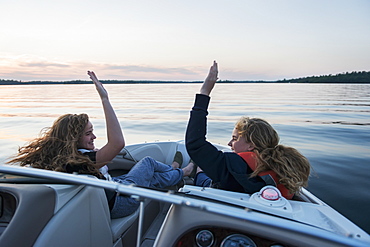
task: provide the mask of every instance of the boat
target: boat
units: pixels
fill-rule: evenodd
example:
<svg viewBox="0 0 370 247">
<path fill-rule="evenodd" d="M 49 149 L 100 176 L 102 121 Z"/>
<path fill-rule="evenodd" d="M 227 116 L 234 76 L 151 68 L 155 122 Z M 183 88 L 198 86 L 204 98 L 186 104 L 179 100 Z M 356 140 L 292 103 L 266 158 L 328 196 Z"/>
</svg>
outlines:
<svg viewBox="0 0 370 247">
<path fill-rule="evenodd" d="M 299 196 L 287 201 L 275 187 L 267 186 L 252 195 L 211 188 L 193 186 L 191 178 L 185 179 L 185 186 L 178 188 L 154 189 L 130 185 L 125 185 L 102 180 L 87 175 L 71 174 L 18 166 L 11 166 L 3 164 L 0 168 L 0 246 L 80 246 L 110 246 L 119 247 L 124 246 L 155 247 L 180 246 L 219 246 L 223 247 L 236 246 L 267 246 L 272 247 L 305 246 L 370 246 L 370 235 L 304 188 Z M 167 141 L 136 144 L 126 146 L 109 166 L 109 172 L 114 176 L 128 172 L 137 161 L 146 156 L 150 156 L 161 162 L 171 164 L 176 151 L 181 151 L 184 157 L 183 166 L 187 164 L 190 159 L 186 151 L 184 141 Z M 104 189 L 109 189 L 136 198 L 140 203 L 138 210 L 133 214 L 123 218 L 111 219 Z M 230 151 L 229 147 L 214 144 L 219 150 Z"/>
</svg>

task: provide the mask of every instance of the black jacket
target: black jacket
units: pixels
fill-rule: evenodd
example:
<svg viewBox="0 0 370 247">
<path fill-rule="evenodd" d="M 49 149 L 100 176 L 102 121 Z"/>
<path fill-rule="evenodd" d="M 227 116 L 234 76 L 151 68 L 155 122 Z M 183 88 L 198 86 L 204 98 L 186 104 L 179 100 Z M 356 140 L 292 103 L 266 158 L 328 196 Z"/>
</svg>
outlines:
<svg viewBox="0 0 370 247">
<path fill-rule="evenodd" d="M 187 151 L 193 161 L 212 179 L 214 183 L 218 185 L 218 188 L 238 192 L 253 193 L 258 191 L 267 184 L 259 177 L 249 178 L 252 171 L 244 160 L 237 154 L 233 152 L 224 152 L 220 151 L 209 142 L 206 139 L 207 118 L 208 113 L 207 111 L 210 99 L 210 97 L 197 93 L 194 105 L 190 113 L 190 117 L 187 128 L 185 138 Z"/>
</svg>

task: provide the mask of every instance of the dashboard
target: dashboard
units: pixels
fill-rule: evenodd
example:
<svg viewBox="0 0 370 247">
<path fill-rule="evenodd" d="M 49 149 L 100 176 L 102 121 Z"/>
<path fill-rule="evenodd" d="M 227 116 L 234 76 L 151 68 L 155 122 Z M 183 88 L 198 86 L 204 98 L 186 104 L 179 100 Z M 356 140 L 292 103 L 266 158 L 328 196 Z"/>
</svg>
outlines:
<svg viewBox="0 0 370 247">
<path fill-rule="evenodd" d="M 254 247 L 288 247 L 288 245 L 284 245 L 275 241 L 262 238 L 254 235 L 246 234 L 240 231 L 220 227 L 216 227 L 208 226 L 210 227 L 205 227 L 194 229 L 188 232 L 181 236 L 174 246 L 179 247 L 185 246 L 200 247 L 214 247 L 218 246 L 223 247 L 243 247 L 247 246 Z"/>
</svg>

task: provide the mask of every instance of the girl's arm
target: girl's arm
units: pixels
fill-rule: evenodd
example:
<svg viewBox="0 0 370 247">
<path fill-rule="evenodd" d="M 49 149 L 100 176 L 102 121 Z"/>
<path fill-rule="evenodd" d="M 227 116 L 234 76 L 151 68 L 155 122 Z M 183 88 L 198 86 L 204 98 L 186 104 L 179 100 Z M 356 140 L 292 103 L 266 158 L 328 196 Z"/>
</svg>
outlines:
<svg viewBox="0 0 370 247">
<path fill-rule="evenodd" d="M 94 83 L 97 90 L 101 99 L 102 104 L 105 116 L 107 133 L 107 142 L 102 148 L 97 151 L 96 156 L 96 164 L 99 166 L 98 169 L 106 163 L 111 161 L 122 149 L 125 145 L 125 141 L 123 135 L 119 122 L 112 106 L 109 100 L 108 94 L 106 90 L 98 79 L 93 71 L 88 71 L 88 74 Z"/>
<path fill-rule="evenodd" d="M 210 69 L 209 73 L 204 82 L 200 90 L 200 94 L 203 94 L 209 96 L 218 78 L 218 65 L 216 61 L 214 61 L 213 64 Z"/>
</svg>

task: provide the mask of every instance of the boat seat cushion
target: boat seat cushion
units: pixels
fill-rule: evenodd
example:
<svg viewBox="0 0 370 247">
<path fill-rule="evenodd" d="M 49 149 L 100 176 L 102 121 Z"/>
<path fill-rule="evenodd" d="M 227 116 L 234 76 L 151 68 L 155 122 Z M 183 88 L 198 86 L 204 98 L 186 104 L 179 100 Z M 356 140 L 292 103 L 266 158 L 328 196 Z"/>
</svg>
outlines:
<svg viewBox="0 0 370 247">
<path fill-rule="evenodd" d="M 111 219 L 111 226 L 114 242 L 120 238 L 135 222 L 137 220 L 139 220 L 139 209 L 140 211 L 139 207 L 135 212 L 128 216 L 119 218 Z M 152 210 L 148 210 L 146 209 L 149 204 L 154 201 L 147 199 L 145 200 L 144 201 L 145 214 L 147 217 L 147 214 Z"/>
<path fill-rule="evenodd" d="M 113 242 L 110 221 L 110 217 L 107 200 L 103 189 L 89 186 L 85 186 L 58 210 L 43 230 L 34 244 L 35 247 L 40 246 L 51 246 L 55 247 L 60 246 L 111 246 Z"/>
<path fill-rule="evenodd" d="M 120 218 L 112 219 L 111 220 L 111 227 L 112 231 L 113 239 L 114 242 L 118 240 L 128 229 L 134 223 L 136 219 L 138 219 L 139 214 L 139 210 L 136 210 L 134 213 L 128 216 Z"/>
<path fill-rule="evenodd" d="M 112 246 L 135 222 L 138 218 L 139 214 L 139 209 L 129 216 L 115 219 L 111 219 L 108 205 L 104 189 L 85 185 L 82 189 L 57 211 L 46 227 L 44 228 L 34 246 Z M 64 232 L 61 236 L 60 232 Z"/>
</svg>

